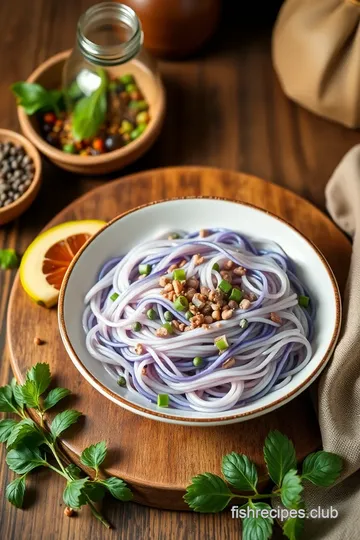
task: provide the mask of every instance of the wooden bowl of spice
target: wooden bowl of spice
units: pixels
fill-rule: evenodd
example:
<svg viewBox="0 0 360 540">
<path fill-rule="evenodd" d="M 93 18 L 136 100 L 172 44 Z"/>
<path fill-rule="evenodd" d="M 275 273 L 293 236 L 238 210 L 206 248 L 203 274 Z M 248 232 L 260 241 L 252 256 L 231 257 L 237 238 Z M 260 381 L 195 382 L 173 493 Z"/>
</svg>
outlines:
<svg viewBox="0 0 360 540">
<path fill-rule="evenodd" d="M 41 159 L 39 153 L 32 143 L 18 133 L 4 129 L 0 129 L 0 226 L 13 220 L 23 213 L 33 202 L 39 190 L 41 182 L 41 172 L 42 168 Z"/>
<path fill-rule="evenodd" d="M 37 114 L 28 115 L 22 106 L 18 106 L 18 117 L 22 131 L 40 151 L 61 168 L 77 173 L 90 175 L 103 174 L 118 170 L 135 161 L 150 148 L 160 133 L 165 113 L 165 92 L 160 78 L 154 78 L 150 77 L 134 63 L 131 67 L 132 73 L 144 94 L 149 112 L 146 128 L 143 132 L 138 130 L 139 124 L 134 132 L 136 137 L 130 139 L 127 144 L 113 150 L 110 143 L 120 134 L 107 133 L 97 140 L 93 140 L 86 144 L 83 148 L 79 150 L 76 141 L 64 144 L 63 140 L 55 143 L 51 137 L 56 137 L 57 130 L 61 131 L 60 136 L 67 128 L 66 123 L 68 119 L 61 120 L 61 116 L 52 121 L 61 125 L 53 127 L 49 112 L 41 117 Z M 36 83 L 49 90 L 61 89 L 61 84 L 64 64 L 72 51 L 64 51 L 50 58 L 40 65 L 30 76 L 27 80 L 28 83 Z M 108 145 L 105 149 L 100 148 L 101 145 Z M 43 129 L 50 129 L 49 134 Z M 115 80 L 110 82 L 115 85 Z M 144 116 L 144 111 L 139 111 Z"/>
</svg>

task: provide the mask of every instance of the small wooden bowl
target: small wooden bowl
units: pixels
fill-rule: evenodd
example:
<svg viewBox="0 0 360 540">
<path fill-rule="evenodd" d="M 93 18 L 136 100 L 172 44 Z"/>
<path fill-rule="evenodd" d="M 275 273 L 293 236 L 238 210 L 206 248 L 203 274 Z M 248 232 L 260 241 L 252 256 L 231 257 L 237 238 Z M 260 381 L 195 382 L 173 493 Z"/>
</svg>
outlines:
<svg viewBox="0 0 360 540">
<path fill-rule="evenodd" d="M 35 167 L 34 173 L 34 177 L 30 186 L 16 201 L 5 207 L 0 207 L 0 226 L 13 220 L 23 213 L 33 202 L 39 190 L 41 183 L 41 176 L 42 166 L 40 154 L 31 142 L 21 135 L 12 131 L 4 129 L 0 129 L 0 142 L 11 142 L 17 145 L 21 145 L 32 159 Z"/>
<path fill-rule="evenodd" d="M 108 153 L 97 156 L 84 156 L 68 154 L 54 147 L 45 141 L 41 135 L 36 115 L 28 116 L 21 107 L 18 107 L 18 116 L 21 128 L 23 132 L 41 152 L 57 165 L 62 168 L 76 173 L 92 175 L 97 174 L 103 174 L 118 170 L 135 161 L 150 148 L 159 134 L 162 126 L 165 110 L 165 92 L 160 78 L 149 82 L 148 78 L 134 65 L 131 69 L 136 71 L 135 76 L 140 79 L 140 85 L 144 90 L 145 96 L 150 106 L 151 119 L 149 125 L 143 134 L 126 146 Z M 31 74 L 27 81 L 31 83 L 38 83 L 48 89 L 61 87 L 62 70 L 66 60 L 72 51 L 68 50 L 57 54 L 44 62 Z"/>
</svg>

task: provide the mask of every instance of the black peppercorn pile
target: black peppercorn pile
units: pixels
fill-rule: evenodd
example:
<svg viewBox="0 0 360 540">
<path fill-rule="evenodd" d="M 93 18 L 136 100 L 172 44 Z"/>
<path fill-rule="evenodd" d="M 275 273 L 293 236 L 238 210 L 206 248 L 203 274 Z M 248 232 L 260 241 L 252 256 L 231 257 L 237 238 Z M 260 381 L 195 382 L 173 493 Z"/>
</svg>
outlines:
<svg viewBox="0 0 360 540">
<path fill-rule="evenodd" d="M 14 202 L 30 187 L 34 177 L 34 164 L 32 159 L 27 154 L 22 146 L 8 142 L 0 143 L 0 208 L 5 207 Z"/>
</svg>

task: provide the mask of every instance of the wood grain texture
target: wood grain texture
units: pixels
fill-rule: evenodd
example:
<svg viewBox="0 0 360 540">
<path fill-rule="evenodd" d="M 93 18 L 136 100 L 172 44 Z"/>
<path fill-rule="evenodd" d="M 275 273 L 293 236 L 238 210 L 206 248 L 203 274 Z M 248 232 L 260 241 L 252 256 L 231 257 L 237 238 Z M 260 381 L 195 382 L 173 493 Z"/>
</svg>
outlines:
<svg viewBox="0 0 360 540">
<path fill-rule="evenodd" d="M 104 469 L 107 474 L 118 476 L 130 484 L 135 494 L 135 500 L 147 505 L 168 509 L 186 509 L 182 498 L 190 479 L 198 473 L 206 471 L 220 474 L 220 458 L 234 450 L 247 455 L 258 465 L 261 477 L 266 483 L 266 473 L 262 453 L 263 442 L 270 429 L 277 429 L 286 434 L 294 441 L 299 461 L 320 446 L 320 440 L 316 418 L 308 392 L 278 410 L 241 424 L 205 428 L 170 425 L 146 419 L 124 410 L 98 393 L 86 382 L 67 357 L 59 334 L 56 310 L 46 310 L 34 304 L 27 296 L 17 278 L 12 291 L 8 311 L 8 342 L 13 370 L 17 379 L 23 382 L 25 371 L 38 361 L 48 362 L 59 386 L 69 388 L 74 394 L 70 404 L 85 414 L 80 430 L 74 429 L 62 440 L 63 448 L 78 465 L 81 450 L 96 440 L 107 440 L 111 455 Z M 181 167 L 148 171 L 122 178 L 92 191 L 70 205 L 51 222 L 50 227 L 68 220 L 98 218 L 107 221 L 118 215 L 139 205 L 164 198 L 205 195 L 224 197 L 254 204 L 285 218 L 318 246 L 328 259 L 339 281 L 340 287 L 344 287 L 351 249 L 348 240 L 325 215 L 306 201 L 289 191 L 249 175 L 212 168 Z M 34 345 L 35 335 L 45 341 L 45 345 L 38 347 Z"/>
<path fill-rule="evenodd" d="M 345 152 L 360 141 L 359 133 L 317 117 L 289 101 L 284 97 L 271 65 L 270 39 L 272 24 L 281 0 L 272 0 L 259 7 L 258 3 L 248 3 L 243 17 L 233 16 L 238 7 L 232 2 L 224 2 L 224 14 L 217 34 L 200 56 L 181 63 L 161 62 L 160 67 L 167 90 L 168 110 L 162 134 L 150 152 L 127 171 L 132 172 L 155 167 L 183 164 L 201 164 L 246 171 L 291 189 L 308 199 L 320 208 L 324 209 L 324 187 L 331 173 Z M 64 519 L 61 509 L 62 480 L 46 473 L 31 476 L 31 484 L 38 487 L 36 496 L 28 497 L 29 508 L 23 513 L 4 503 L 0 504 L 0 536 L 12 540 L 32 539 L 39 540 L 92 538 L 208 540 L 216 538 L 239 539 L 240 524 L 228 515 L 210 516 L 159 511 L 134 504 L 123 506 L 109 501 L 106 511 L 116 530 L 105 534 L 102 527 L 95 523 L 85 510 L 77 520 Z M 19 129 L 13 97 L 8 89 L 12 82 L 26 78 L 40 62 L 60 51 L 73 46 L 77 19 L 84 10 L 96 2 L 92 0 L 0 0 L 0 127 Z M 0 229 L 0 247 L 14 247 L 21 253 L 40 230 L 52 217 L 78 196 L 101 184 L 102 180 L 88 177 L 80 178 L 57 169 L 44 160 L 44 185 L 33 206 L 17 221 Z M 0 385 L 7 383 L 12 376 L 7 356 L 4 351 L 6 314 L 10 290 L 15 272 L 0 272 Z M 4 451 L 0 447 L 0 492 L 4 493 L 5 485 L 12 477 L 4 463 Z"/>
</svg>

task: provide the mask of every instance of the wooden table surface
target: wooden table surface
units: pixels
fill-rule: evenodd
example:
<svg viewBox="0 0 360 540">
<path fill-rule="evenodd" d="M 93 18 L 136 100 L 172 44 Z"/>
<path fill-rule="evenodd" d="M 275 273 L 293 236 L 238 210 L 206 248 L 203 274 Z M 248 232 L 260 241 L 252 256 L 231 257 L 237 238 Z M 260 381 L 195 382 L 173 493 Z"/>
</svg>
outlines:
<svg viewBox="0 0 360 540">
<path fill-rule="evenodd" d="M 248 172 L 289 188 L 308 199 L 320 208 L 324 208 L 324 187 L 333 170 L 345 152 L 360 141 L 359 133 L 318 118 L 287 100 L 283 94 L 272 68 L 270 50 L 271 27 L 280 1 L 272 0 L 263 8 L 245 12 L 242 19 L 232 13 L 231 2 L 227 3 L 218 33 L 206 49 L 196 58 L 176 63 L 161 62 L 160 66 L 168 94 L 168 111 L 163 131 L 158 141 L 146 156 L 120 174 L 162 166 L 189 164 L 216 166 Z M 160 511 L 133 504 L 122 505 L 108 500 L 104 511 L 116 529 L 107 532 L 91 518 L 86 508 L 78 518 L 68 519 L 63 516 L 62 496 L 63 480 L 45 471 L 32 475 L 30 484 L 37 490 L 29 495 L 25 511 L 17 510 L 4 501 L 5 484 L 13 478 L 5 464 L 5 453 L 0 449 L 0 537 L 8 540 L 95 539 L 208 539 L 219 538 L 234 539 L 240 537 L 240 525 L 227 514 L 214 516 Z M 15 104 L 8 87 L 12 82 L 25 79 L 36 66 L 47 57 L 73 45 L 77 19 L 84 10 L 96 2 L 85 0 L 0 0 L 0 128 L 18 129 Z M 104 179 L 83 178 L 64 172 L 45 162 L 43 188 L 32 208 L 16 222 L 0 229 L 0 248 L 13 247 L 21 253 L 44 225 L 58 212 L 75 198 L 105 181 Z M 0 385 L 6 384 L 12 376 L 5 347 L 5 316 L 14 272 L 0 272 Z"/>
</svg>

